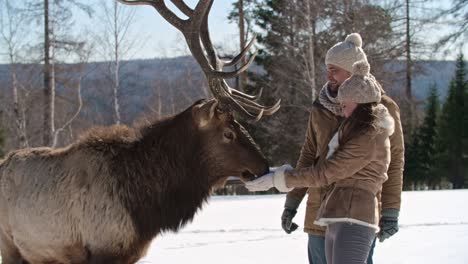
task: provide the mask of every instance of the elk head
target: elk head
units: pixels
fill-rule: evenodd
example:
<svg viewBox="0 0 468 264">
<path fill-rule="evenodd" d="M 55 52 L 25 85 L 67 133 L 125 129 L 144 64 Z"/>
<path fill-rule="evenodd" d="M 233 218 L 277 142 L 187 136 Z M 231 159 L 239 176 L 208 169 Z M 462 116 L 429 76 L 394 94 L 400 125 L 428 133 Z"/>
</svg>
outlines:
<svg viewBox="0 0 468 264">
<path fill-rule="evenodd" d="M 267 161 L 256 144 L 245 129 L 235 120 L 231 112 L 224 112 L 219 110 L 218 106 L 219 102 L 215 100 L 204 101 L 192 107 L 192 113 L 201 148 L 200 152 L 203 157 L 203 161 L 214 178 L 210 180 L 217 186 L 223 185 L 229 176 L 239 177 L 242 181 L 247 181 L 252 179 L 257 175 L 263 175 L 269 171 L 269 167 Z"/>
<path fill-rule="evenodd" d="M 255 36 L 238 55 L 229 61 L 224 61 L 218 57 L 210 38 L 208 26 L 208 16 L 214 0 L 200 0 L 193 9 L 182 0 L 169 0 L 188 18 L 183 20 L 166 7 L 165 0 L 116 0 L 127 5 L 148 5 L 154 7 L 166 21 L 179 30 L 183 35 L 193 56 L 200 66 L 206 78 L 211 92 L 215 99 L 201 104 L 193 106 L 193 115 L 205 141 L 206 154 L 213 160 L 217 160 L 221 163 L 213 165 L 212 170 L 227 176 L 238 176 L 243 180 L 248 180 L 254 175 L 261 175 L 269 171 L 267 162 L 247 132 L 233 117 L 233 111 L 257 122 L 262 116 L 274 114 L 280 107 L 280 100 L 269 108 L 256 102 L 260 95 L 261 91 L 255 96 L 246 94 L 232 88 L 227 84 L 226 79 L 236 77 L 247 69 L 254 59 L 256 51 L 245 64 L 244 59 L 255 42 Z M 234 66 L 240 64 L 237 70 L 231 71 L 223 71 L 224 67 Z"/>
</svg>

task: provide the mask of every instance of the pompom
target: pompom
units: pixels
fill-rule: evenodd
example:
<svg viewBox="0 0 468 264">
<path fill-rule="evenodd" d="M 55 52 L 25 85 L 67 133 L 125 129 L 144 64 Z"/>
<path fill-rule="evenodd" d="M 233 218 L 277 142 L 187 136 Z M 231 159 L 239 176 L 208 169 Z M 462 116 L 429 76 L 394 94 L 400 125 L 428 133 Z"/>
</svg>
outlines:
<svg viewBox="0 0 468 264">
<path fill-rule="evenodd" d="M 364 60 L 360 60 L 362 61 L 355 62 L 353 65 L 353 74 L 358 75 L 366 76 L 367 75 L 370 73 L 370 66 L 368 62 Z"/>
<path fill-rule="evenodd" d="M 345 42 L 349 42 L 354 44 L 357 47 L 362 47 L 362 39 L 359 33 L 352 33 L 346 37 Z"/>
</svg>

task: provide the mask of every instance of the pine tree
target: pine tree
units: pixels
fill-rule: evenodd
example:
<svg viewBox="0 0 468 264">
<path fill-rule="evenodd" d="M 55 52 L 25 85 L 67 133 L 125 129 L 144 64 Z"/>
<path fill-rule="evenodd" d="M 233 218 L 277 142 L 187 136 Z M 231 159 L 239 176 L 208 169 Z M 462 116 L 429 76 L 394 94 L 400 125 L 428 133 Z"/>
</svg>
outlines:
<svg viewBox="0 0 468 264">
<path fill-rule="evenodd" d="M 468 133 L 468 79 L 466 78 L 465 80 L 463 90 L 464 88 L 464 108 L 462 112 L 463 112 L 463 124 L 462 122 L 463 130 L 462 136 L 463 138 L 462 151 L 463 159 L 462 164 L 464 164 L 463 168 L 465 177 L 465 182 L 464 187 L 467 188 L 468 186 Z M 467 73 L 466 69 L 465 71 L 465 75 Z"/>
<path fill-rule="evenodd" d="M 421 157 L 421 144 L 419 138 L 416 134 L 412 134 L 410 142 L 406 142 L 405 161 L 405 168 L 404 187 L 405 190 L 412 190 L 416 189 L 421 185 L 422 177 L 421 178 L 422 173 L 420 164 L 422 164 Z"/>
<path fill-rule="evenodd" d="M 246 2 L 254 3 L 254 7 L 247 12 L 255 25 L 254 29 L 259 29 L 257 38 L 260 49 L 255 62 L 265 71 L 258 74 L 250 73 L 249 79 L 258 92 L 259 87 L 265 88 L 263 97 L 265 104 L 269 105 L 275 102 L 275 98 L 282 98 L 281 108 L 274 116 L 263 119 L 256 125 L 256 131 L 252 132 L 267 155 L 275 164 L 286 163 L 294 164 L 300 153 L 300 147 L 303 143 L 310 108 L 320 89 L 326 80 L 323 64 L 326 50 L 353 32 L 360 32 L 365 40 L 365 49 L 374 67 L 381 58 L 377 54 L 393 54 L 385 51 L 387 47 L 381 43 L 389 43 L 388 39 L 392 37 L 391 18 L 388 11 L 367 1 L 356 1 L 352 6 L 341 2 L 310 0 L 305 1 L 293 0 L 273 0 L 257 1 L 251 0 Z M 247 84 L 246 91 L 252 93 L 251 87 Z M 262 141 L 268 144 L 262 145 Z"/>
<path fill-rule="evenodd" d="M 312 101 L 310 87 L 303 76 L 304 70 L 304 49 L 307 43 L 299 33 L 300 21 L 297 11 L 299 6 L 289 1 L 279 0 L 270 0 L 259 3 L 253 10 L 255 25 L 262 30 L 257 39 L 262 46 L 257 57 L 256 62 L 262 66 L 267 74 L 263 75 L 251 74 L 249 78 L 255 83 L 256 88 L 264 86 L 264 99 L 267 105 L 274 103 L 276 98 L 282 98 L 282 108 L 273 117 L 263 119 L 259 122 L 253 135 L 267 155 L 275 164 L 288 163 L 295 164 L 295 159 L 299 156 L 300 146 L 302 144 L 308 117 L 307 106 L 310 106 Z M 251 87 L 246 86 L 247 92 L 251 92 Z"/>
<path fill-rule="evenodd" d="M 436 85 L 431 87 L 430 94 L 427 100 L 424 122 L 418 129 L 418 136 L 420 140 L 420 145 L 419 158 L 422 176 L 429 188 L 434 189 L 439 186 L 442 178 L 440 172 L 437 171 L 435 167 L 436 150 L 437 132 L 437 128 L 436 123 L 439 110 L 439 104 Z"/>
<path fill-rule="evenodd" d="M 438 142 L 438 149 L 439 155 L 438 160 L 440 171 L 443 171 L 453 184 L 453 188 L 457 189 L 465 187 L 465 181 L 466 167 L 464 164 L 466 161 L 466 152 L 463 145 L 466 144 L 466 130 L 464 130 L 464 124 L 466 124 L 466 107 L 464 102 L 466 97 L 466 64 L 462 53 L 457 57 L 455 77 L 450 83 L 447 99 L 443 106 L 440 121 L 439 129 L 440 139 Z"/>
<path fill-rule="evenodd" d="M 463 162 L 464 166 L 465 182 L 465 188 L 468 187 L 468 166 L 465 164 L 468 164 L 468 78 L 466 78 L 464 84 L 464 96 L 463 123 Z M 467 71 L 465 71 L 466 75 Z"/>
</svg>

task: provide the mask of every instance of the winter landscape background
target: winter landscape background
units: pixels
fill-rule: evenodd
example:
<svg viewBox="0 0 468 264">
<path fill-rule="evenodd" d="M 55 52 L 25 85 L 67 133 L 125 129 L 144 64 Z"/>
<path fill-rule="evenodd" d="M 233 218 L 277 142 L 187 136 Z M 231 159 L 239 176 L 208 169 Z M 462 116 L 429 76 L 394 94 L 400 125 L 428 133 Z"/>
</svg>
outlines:
<svg viewBox="0 0 468 264">
<path fill-rule="evenodd" d="M 406 163 L 403 188 L 407 190 L 446 189 L 468 188 L 468 117 L 468 68 L 466 64 L 468 29 L 468 7 L 465 0 L 429 1 L 384 1 L 378 0 L 308 1 L 216 0 L 210 14 L 210 32 L 219 55 L 225 59 L 234 57 L 240 49 L 241 33 L 248 39 L 256 32 L 259 53 L 243 82 L 241 78 L 229 80 L 231 87 L 254 94 L 264 87 L 261 103 L 268 104 L 281 97 L 283 107 L 273 116 L 252 124 L 240 119 L 274 167 L 285 163 L 296 164 L 303 141 L 310 108 L 326 79 L 324 60 L 327 49 L 353 32 L 359 32 L 375 76 L 399 106 L 405 135 Z M 91 127 L 121 124 L 132 126 L 137 123 L 179 113 L 198 99 L 212 96 L 199 66 L 192 57 L 180 33 L 150 7 L 125 7 L 112 0 L 45 1 L 41 0 L 0 0 L 0 157 L 9 151 L 25 147 L 49 146 L 62 147 L 74 142 Z M 167 233 L 155 239 L 146 257 L 138 263 L 197 263 L 210 264 L 307 263 L 307 235 L 300 230 L 288 236 L 280 227 L 280 218 L 285 198 L 283 194 L 269 195 L 213 196 L 190 224 L 177 233 Z M 436 191 L 404 192 L 400 218 L 400 230 L 395 236 L 376 247 L 374 261 L 379 264 L 422 263 L 468 263 L 468 190 L 442 190 Z M 231 186 L 217 193 L 245 193 L 242 187 Z M 305 200 L 295 219 L 302 228 L 305 208 Z M 52 24 L 44 26 L 45 17 L 51 18 Z M 193 8 L 198 0 L 186 0 Z M 446 43 L 439 42 L 452 35 Z M 118 42 L 112 37 L 120 34 Z"/>
</svg>

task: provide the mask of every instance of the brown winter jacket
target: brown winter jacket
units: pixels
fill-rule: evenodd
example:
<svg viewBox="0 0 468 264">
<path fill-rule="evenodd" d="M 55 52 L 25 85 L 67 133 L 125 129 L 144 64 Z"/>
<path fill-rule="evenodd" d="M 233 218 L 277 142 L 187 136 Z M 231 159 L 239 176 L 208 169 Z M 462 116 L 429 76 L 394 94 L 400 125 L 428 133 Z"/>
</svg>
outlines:
<svg viewBox="0 0 468 264">
<path fill-rule="evenodd" d="M 306 136 L 296 168 L 302 168 L 312 166 L 321 162 L 325 159 L 328 149 L 328 143 L 339 126 L 341 118 L 333 114 L 322 106 L 317 99 L 312 106 Z M 390 97 L 383 95 L 381 103 L 388 109 L 395 122 L 395 130 L 392 136 L 390 136 L 391 152 L 391 161 L 387 172 L 388 176 L 388 180 L 384 183 L 381 195 L 381 200 L 382 208 L 400 208 L 404 161 L 404 146 L 402 129 L 400 119 L 400 112 L 398 106 Z M 304 231 L 310 234 L 321 235 L 325 235 L 325 228 L 314 224 L 322 199 L 325 195 L 329 187 L 323 187 L 317 188 L 312 187 L 308 188 L 296 188 L 287 194 L 287 205 L 291 200 L 293 205 L 301 202 L 307 193 L 308 195 L 306 210 L 306 216 L 304 222 Z"/>
<path fill-rule="evenodd" d="M 378 117 L 376 121 L 377 128 L 372 128 L 368 131 L 349 140 L 342 145 L 338 146 L 338 137 L 341 133 L 341 127 L 338 134 L 332 140 L 329 145 L 328 158 L 313 166 L 285 172 L 286 186 L 291 187 L 313 187 L 332 186 L 325 196 L 322 202 L 316 218 L 323 225 L 332 222 L 352 222 L 372 227 L 378 230 L 380 211 L 378 196 L 381 191 L 383 182 L 387 181 L 387 172 L 390 161 L 390 143 L 389 136 L 394 132 L 394 120 L 383 105 L 379 105 L 375 111 Z M 336 149 L 329 147 L 335 145 Z"/>
</svg>

